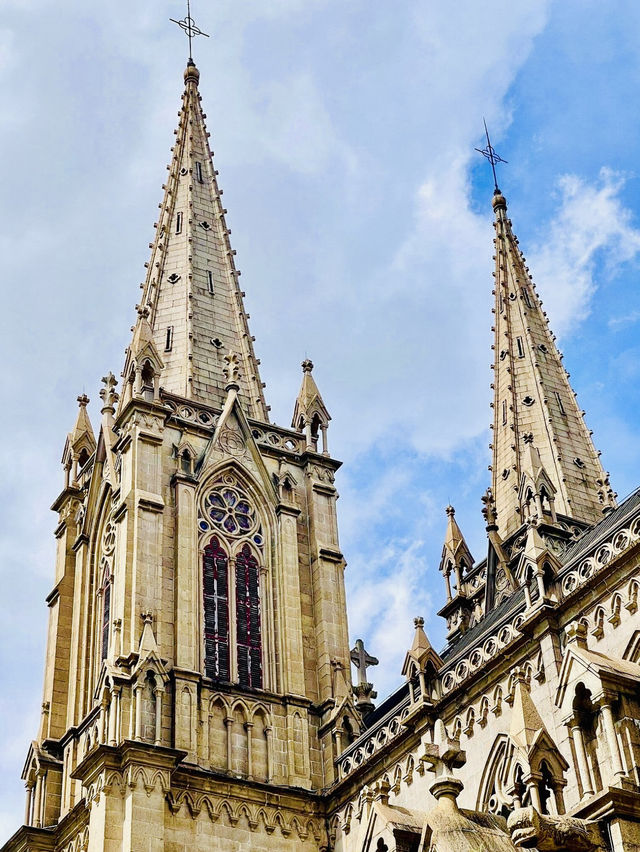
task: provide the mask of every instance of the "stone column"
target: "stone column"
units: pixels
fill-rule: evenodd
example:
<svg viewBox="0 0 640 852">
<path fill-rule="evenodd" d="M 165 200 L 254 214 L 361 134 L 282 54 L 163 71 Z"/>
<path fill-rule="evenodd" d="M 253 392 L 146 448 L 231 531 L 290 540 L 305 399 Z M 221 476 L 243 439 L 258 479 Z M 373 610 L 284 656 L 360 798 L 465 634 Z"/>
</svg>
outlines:
<svg viewBox="0 0 640 852">
<path fill-rule="evenodd" d="M 99 731 L 99 740 L 100 744 L 106 743 L 108 738 L 108 727 L 109 703 L 106 691 L 103 694 L 101 705 L 101 711 Z"/>
<path fill-rule="evenodd" d="M 326 424 L 322 424 L 320 428 L 321 428 L 322 438 L 322 454 L 328 456 L 329 456 L 328 441 L 328 429 Z"/>
<path fill-rule="evenodd" d="M 576 754 L 578 774 L 582 786 L 583 798 L 594 793 L 594 787 L 587 759 L 582 730 L 577 720 L 570 721 L 570 732 Z"/>
<path fill-rule="evenodd" d="M 32 825 L 32 810 L 33 798 L 34 782 L 27 782 L 26 787 L 26 801 L 25 810 L 24 825 Z"/>
<path fill-rule="evenodd" d="M 142 705 L 144 689 L 144 684 L 138 684 L 135 688 L 135 724 L 134 739 L 138 741 L 142 741 Z"/>
<path fill-rule="evenodd" d="M 227 716 L 224 720 L 226 731 L 227 761 L 227 772 L 231 771 L 232 765 L 232 738 L 233 724 L 234 720 L 232 716 Z"/>
<path fill-rule="evenodd" d="M 337 726 L 334 732 L 335 744 L 335 751 L 336 757 L 340 756 L 343 750 L 342 745 L 342 729 Z"/>
<path fill-rule="evenodd" d="M 253 780 L 253 772 L 252 749 L 252 735 L 253 723 L 247 721 L 244 726 L 247 738 L 247 776 L 248 780 Z"/>
<path fill-rule="evenodd" d="M 444 576 L 446 585 L 447 601 L 448 602 L 452 599 L 452 595 L 450 577 L 450 571 L 445 569 Z"/>
<path fill-rule="evenodd" d="M 272 779 L 272 761 L 271 750 L 272 746 L 271 737 L 272 731 L 271 727 L 265 727 L 264 731 L 266 739 L 266 756 L 267 760 L 266 779 L 268 784 Z"/>
<path fill-rule="evenodd" d="M 525 781 L 529 794 L 532 806 L 540 813 L 542 812 L 542 804 L 536 777 L 530 776 Z"/>
<path fill-rule="evenodd" d="M 42 827 L 41 812 L 42 796 L 43 778 L 43 774 L 42 770 L 38 770 L 37 775 L 35 789 L 35 800 L 34 804 L 32 824 L 38 828 Z"/>
<path fill-rule="evenodd" d="M 157 686 L 154 692 L 156 701 L 155 706 L 155 745 L 160 747 L 162 738 L 162 707 L 164 688 Z"/>
<path fill-rule="evenodd" d="M 544 580 L 544 575 L 543 571 L 539 568 L 536 572 L 536 580 L 541 601 L 545 600 L 546 594 L 546 590 Z"/>
<path fill-rule="evenodd" d="M 427 697 L 427 691 L 426 687 L 425 674 L 421 668 L 418 673 L 420 688 L 421 697 Z"/>
<path fill-rule="evenodd" d="M 605 694 L 601 700 L 601 708 L 603 723 L 611 757 L 613 773 L 618 780 L 626 775 L 623 767 L 618 739 L 615 727 L 613 713 L 611 705 L 613 698 L 612 696 Z"/>
<path fill-rule="evenodd" d="M 117 721 L 119 706 L 118 708 L 120 688 L 113 688 L 111 694 L 111 700 L 109 710 L 108 741 L 109 746 L 116 746 L 117 742 Z"/>
</svg>

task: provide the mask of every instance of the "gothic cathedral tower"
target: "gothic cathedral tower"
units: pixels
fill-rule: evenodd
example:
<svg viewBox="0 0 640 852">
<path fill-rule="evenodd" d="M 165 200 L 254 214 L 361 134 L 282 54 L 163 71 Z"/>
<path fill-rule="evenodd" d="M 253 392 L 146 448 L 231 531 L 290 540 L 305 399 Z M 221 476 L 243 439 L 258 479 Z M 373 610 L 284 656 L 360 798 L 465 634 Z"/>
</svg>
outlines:
<svg viewBox="0 0 640 852">
<path fill-rule="evenodd" d="M 95 438 L 82 396 L 78 417 L 64 449 L 65 487 L 52 506 L 59 515 L 55 584 L 48 598 L 49 627 L 41 724 L 23 768 L 27 791 L 25 823 L 4 850 L 47 849 L 132 850 L 227 849 L 231 832 L 243 849 L 252 849 L 258 832 L 261 849 L 317 850 L 325 831 L 322 800 L 314 794 L 334 781 L 334 762 L 343 747 L 360 731 L 360 716 L 353 704 L 343 573 L 345 563 L 338 544 L 334 475 L 340 463 L 329 455 L 327 440 L 328 413 L 306 362 L 291 430 L 271 425 L 244 307 L 198 88 L 200 72 L 188 62 L 177 133 L 136 322 L 126 356 L 119 395 L 113 374 L 104 377 L 102 420 Z"/>
</svg>

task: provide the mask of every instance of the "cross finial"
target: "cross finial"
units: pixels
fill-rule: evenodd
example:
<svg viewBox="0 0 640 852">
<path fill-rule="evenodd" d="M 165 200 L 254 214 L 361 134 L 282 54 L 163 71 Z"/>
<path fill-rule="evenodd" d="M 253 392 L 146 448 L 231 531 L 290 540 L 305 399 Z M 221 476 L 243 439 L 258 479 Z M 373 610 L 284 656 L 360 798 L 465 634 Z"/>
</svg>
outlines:
<svg viewBox="0 0 640 852">
<path fill-rule="evenodd" d="M 77 397 L 77 402 L 79 403 L 79 407 L 84 408 L 89 404 L 90 400 L 88 396 L 84 393 Z"/>
<path fill-rule="evenodd" d="M 223 368 L 223 373 L 227 381 L 226 389 L 228 390 L 232 387 L 238 388 L 238 383 L 240 376 L 240 364 L 238 356 L 235 352 L 231 351 L 224 357 L 226 364 Z"/>
<path fill-rule="evenodd" d="M 208 38 L 210 36 L 199 29 L 190 14 L 190 0 L 187 0 L 187 14 L 183 20 L 170 19 L 170 21 L 176 23 L 183 31 L 187 35 L 189 43 L 189 64 L 193 64 L 192 51 L 192 37 L 201 35 Z"/>
<path fill-rule="evenodd" d="M 367 667 L 378 665 L 379 660 L 371 655 L 365 650 L 363 640 L 358 639 L 350 653 L 350 658 L 358 670 L 358 685 L 363 686 L 367 684 Z"/>
<path fill-rule="evenodd" d="M 119 398 L 119 394 L 115 390 L 117 383 L 117 381 L 113 373 L 109 372 L 102 380 L 105 386 L 100 392 L 100 396 L 103 401 L 103 407 L 102 411 L 108 410 L 115 411 L 115 405 Z"/>
<path fill-rule="evenodd" d="M 485 119 L 483 119 L 487 144 L 485 149 L 475 148 L 475 150 L 482 154 L 490 163 L 491 165 L 494 181 L 494 188 L 496 192 L 499 192 L 495 167 L 496 163 L 506 163 L 508 162 L 499 156 L 491 144 Z"/>
</svg>

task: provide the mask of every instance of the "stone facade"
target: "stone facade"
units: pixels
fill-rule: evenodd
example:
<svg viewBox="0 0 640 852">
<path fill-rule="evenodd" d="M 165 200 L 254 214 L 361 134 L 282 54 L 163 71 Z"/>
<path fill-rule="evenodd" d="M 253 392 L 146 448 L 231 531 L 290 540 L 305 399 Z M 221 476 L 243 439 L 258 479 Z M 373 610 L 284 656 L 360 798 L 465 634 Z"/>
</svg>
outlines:
<svg viewBox="0 0 640 852">
<path fill-rule="evenodd" d="M 329 415 L 306 361 L 290 430 L 270 424 L 198 94 L 199 73 L 191 62 L 185 73 L 185 93 L 148 272 L 118 394 L 112 373 L 103 379 L 101 424 L 95 437 L 83 396 L 63 453 L 64 488 L 52 507 L 58 514 L 55 584 L 48 598 L 49 628 L 41 723 L 25 761 L 26 806 L 24 823 L 3 850 L 180 851 L 188 850 L 390 852 L 534 848 L 545 850 L 640 850 L 640 491 L 618 507 L 571 388 L 506 212 L 505 198 L 496 190 L 496 318 L 492 486 L 485 496 L 487 558 L 474 561 L 450 506 L 442 558 L 449 643 L 440 653 L 432 648 L 419 617 L 403 669 L 404 685 L 375 708 L 366 668 L 377 663 L 360 642 L 349 648 L 344 581 L 336 512 L 335 461 L 327 449 Z M 351 685 L 350 661 L 358 666 L 358 684 Z"/>
</svg>

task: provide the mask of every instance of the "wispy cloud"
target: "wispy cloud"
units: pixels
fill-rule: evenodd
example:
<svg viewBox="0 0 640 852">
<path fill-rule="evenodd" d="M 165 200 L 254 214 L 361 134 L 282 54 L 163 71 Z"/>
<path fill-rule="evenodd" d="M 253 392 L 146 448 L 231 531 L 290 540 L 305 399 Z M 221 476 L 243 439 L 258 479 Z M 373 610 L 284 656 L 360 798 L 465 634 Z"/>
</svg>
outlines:
<svg viewBox="0 0 640 852">
<path fill-rule="evenodd" d="M 611 317 L 608 321 L 608 327 L 614 331 L 619 330 L 623 328 L 634 324 L 640 320 L 640 311 L 637 310 L 621 316 Z"/>
<path fill-rule="evenodd" d="M 547 304 L 553 327 L 557 334 L 562 335 L 572 330 L 590 314 L 592 298 L 597 286 L 597 275 L 607 278 L 615 276 L 625 264 L 636 259 L 640 251 L 640 230 L 634 224 L 632 211 L 625 206 L 620 196 L 628 177 L 604 166 L 600 171 L 598 180 L 593 183 L 570 173 L 561 177 L 557 186 L 559 198 L 558 208 L 543 237 L 531 253 L 531 266 L 536 280 Z M 619 319 L 618 325 L 626 324 Z"/>
</svg>

